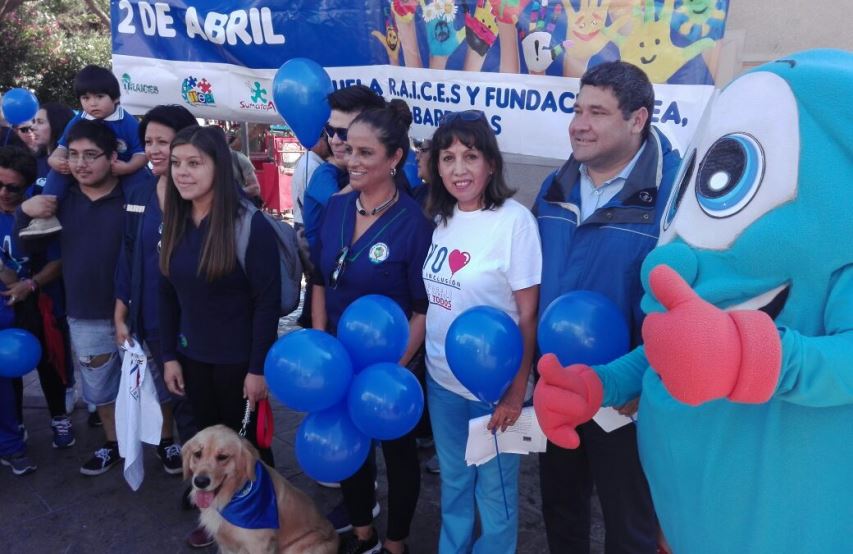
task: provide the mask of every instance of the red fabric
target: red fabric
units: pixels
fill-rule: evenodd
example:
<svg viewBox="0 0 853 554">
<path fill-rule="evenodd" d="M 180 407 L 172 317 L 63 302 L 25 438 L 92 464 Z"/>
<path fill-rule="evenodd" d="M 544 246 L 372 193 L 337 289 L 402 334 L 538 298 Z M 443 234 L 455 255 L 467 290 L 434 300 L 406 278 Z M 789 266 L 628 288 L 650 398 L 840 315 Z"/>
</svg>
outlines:
<svg viewBox="0 0 853 554">
<path fill-rule="evenodd" d="M 57 326 L 53 311 L 53 302 L 49 295 L 38 293 L 38 308 L 42 319 L 43 327 L 43 343 L 47 356 L 48 361 L 56 370 L 65 385 L 69 384 L 68 383 L 65 342 L 63 334 Z"/>
<path fill-rule="evenodd" d="M 554 354 L 546 354 L 540 360 L 537 367 L 540 375 L 540 379 L 534 391 L 534 407 L 540 427 L 551 442 L 565 448 L 575 449 L 579 446 L 580 440 L 576 430 L 577 426 L 590 420 L 601 406 L 603 395 L 603 386 L 597 374 L 588 366 L 581 364 L 576 364 L 563 368 Z"/>
<path fill-rule="evenodd" d="M 667 311 L 648 315 L 643 323 L 643 335 L 646 355 L 652 368 L 660 375 L 666 388 L 674 398 L 694 406 L 716 399 L 727 398 L 738 402 L 757 403 L 766 402 L 772 395 L 778 382 L 781 365 L 781 342 L 775 325 L 769 315 L 756 311 L 726 312 L 700 298 L 676 271 L 665 265 L 655 267 L 650 274 L 650 287 L 654 295 Z"/>
<path fill-rule="evenodd" d="M 256 439 L 259 447 L 267 449 L 271 448 L 274 429 L 274 421 L 270 403 L 266 398 L 258 402 L 256 408 L 258 410 Z"/>
</svg>

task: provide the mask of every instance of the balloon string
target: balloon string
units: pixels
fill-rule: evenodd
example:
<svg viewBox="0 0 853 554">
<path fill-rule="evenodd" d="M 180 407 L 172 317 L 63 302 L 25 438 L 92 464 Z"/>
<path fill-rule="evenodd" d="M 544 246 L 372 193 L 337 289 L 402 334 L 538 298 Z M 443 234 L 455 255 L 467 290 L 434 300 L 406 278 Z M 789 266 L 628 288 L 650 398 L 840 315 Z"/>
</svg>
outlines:
<svg viewBox="0 0 853 554">
<path fill-rule="evenodd" d="M 503 475 L 500 454 L 497 437 L 497 430 L 495 429 L 493 433 L 496 451 L 496 455 L 500 477 L 501 485 L 502 492 L 506 515 L 508 521 L 510 517 L 509 513 L 508 504 L 504 482 L 504 477 Z"/>
</svg>

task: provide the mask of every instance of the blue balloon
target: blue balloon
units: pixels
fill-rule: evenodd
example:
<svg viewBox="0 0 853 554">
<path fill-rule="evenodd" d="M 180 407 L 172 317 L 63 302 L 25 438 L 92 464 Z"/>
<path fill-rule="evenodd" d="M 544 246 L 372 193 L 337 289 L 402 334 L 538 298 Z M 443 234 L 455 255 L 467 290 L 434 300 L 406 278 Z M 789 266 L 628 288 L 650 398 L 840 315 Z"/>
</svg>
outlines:
<svg viewBox="0 0 853 554">
<path fill-rule="evenodd" d="M 385 362 L 397 363 L 405 352 L 409 337 L 408 320 L 399 305 L 389 298 L 381 295 L 367 295 L 357 299 L 345 309 L 339 320 L 337 328 L 337 336 L 349 353 L 353 363 L 353 369 L 357 372 L 373 364 Z"/>
<path fill-rule="evenodd" d="M 563 365 L 579 363 L 590 365 L 607 363 L 628 352 L 630 345 L 630 336 L 628 326 L 619 307 L 608 298 L 600 293 L 589 291 L 573 291 L 557 298 L 546 308 L 541 317 L 537 336 L 540 353 L 554 353 Z"/>
<path fill-rule="evenodd" d="M 422 387 L 415 376 L 410 370 L 393 363 L 379 363 L 366 368 L 356 376 L 348 393 L 348 411 L 353 422 L 363 433 L 372 438 L 382 440 L 396 439 L 410 432 L 418 423 L 423 412 L 424 398 Z"/>
<path fill-rule="evenodd" d="M 315 480 L 326 482 L 340 482 L 355 473 L 364 463 L 372 447 L 372 441 L 360 431 L 349 418 L 345 404 L 340 404 L 329 409 L 309 414 L 302 422 L 297 430 L 295 448 L 297 460 L 304 471 Z"/>
<path fill-rule="evenodd" d="M 37 338 L 27 331 L 15 328 L 0 330 L 0 376 L 9 378 L 20 377 L 35 369 L 41 359 L 42 353 L 42 348 Z"/>
<path fill-rule="evenodd" d="M 13 88 L 3 94 L 2 101 L 2 109 L 3 115 L 9 124 L 13 125 L 20 125 L 33 119 L 37 113 L 39 108 L 39 102 L 35 95 L 27 89 L 19 88 Z"/>
<path fill-rule="evenodd" d="M 331 79 L 322 66 L 307 58 L 293 58 L 282 65 L 276 73 L 272 81 L 273 101 L 276 108 L 304 146 L 309 148 L 316 144 L 324 127 L 330 116 L 330 108 L 326 96 L 333 91 Z"/>
<path fill-rule="evenodd" d="M 352 380 L 352 364 L 344 346 L 336 339 L 327 333 L 317 330 L 309 329 L 293 332 L 278 339 L 267 354 L 264 366 L 265 377 L 269 388 L 278 400 L 294 410 L 311 412 L 330 408 L 343 400 Z"/>
<path fill-rule="evenodd" d="M 496 403 L 510 386 L 519 369 L 523 353 L 523 340 L 519 327 L 505 312 L 489 306 L 477 306 L 467 310 L 457 317 L 449 327 L 445 343 L 446 356 L 450 369 L 462 385 L 481 401 L 491 404 Z"/>
</svg>

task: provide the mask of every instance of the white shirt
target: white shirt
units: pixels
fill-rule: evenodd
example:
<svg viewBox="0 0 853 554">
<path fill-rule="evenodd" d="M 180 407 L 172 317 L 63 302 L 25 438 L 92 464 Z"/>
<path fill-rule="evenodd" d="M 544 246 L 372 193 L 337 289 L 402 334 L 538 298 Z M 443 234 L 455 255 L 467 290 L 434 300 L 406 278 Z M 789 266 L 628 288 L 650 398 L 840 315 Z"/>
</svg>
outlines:
<svg viewBox="0 0 853 554">
<path fill-rule="evenodd" d="M 431 246 L 422 271 L 429 303 L 426 319 L 426 363 L 430 376 L 444 388 L 471 400 L 478 400 L 454 376 L 447 363 L 444 344 L 449 326 L 457 316 L 469 308 L 481 305 L 488 305 L 504 311 L 517 323 L 519 319 L 519 310 L 512 292 L 540 284 L 542 262 L 540 241 L 536 221 L 529 210 L 514 200 L 508 198 L 502 206 L 493 210 L 461 211 L 456 207 L 447 225 L 439 224 L 434 232 Z"/>
<path fill-rule="evenodd" d="M 302 208 L 304 203 L 304 194 L 311 177 L 315 171 L 324 161 L 321 157 L 308 149 L 299 159 L 294 167 L 294 171 L 291 182 L 291 191 L 293 207 L 292 211 L 294 222 L 303 224 Z"/>
</svg>

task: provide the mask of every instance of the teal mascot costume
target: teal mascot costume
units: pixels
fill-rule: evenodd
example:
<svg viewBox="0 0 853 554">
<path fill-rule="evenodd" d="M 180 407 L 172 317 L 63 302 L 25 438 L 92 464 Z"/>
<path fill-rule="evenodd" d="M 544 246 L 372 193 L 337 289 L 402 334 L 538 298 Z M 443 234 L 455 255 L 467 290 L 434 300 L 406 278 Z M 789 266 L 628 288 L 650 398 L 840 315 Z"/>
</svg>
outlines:
<svg viewBox="0 0 853 554">
<path fill-rule="evenodd" d="M 853 552 L 853 53 L 815 49 L 756 68 L 733 81 L 713 99 L 687 152 L 663 219 L 660 242 L 643 263 L 645 345 L 605 366 L 561 366 L 553 355 L 543 355 L 534 401 L 539 421 L 551 441 L 569 448 L 579 444 L 574 427 L 590 418 L 600 406 L 618 406 L 639 395 L 638 436 L 641 457 L 664 533 L 676 554 L 731 553 L 769 554 L 811 552 L 832 554 Z"/>
</svg>

